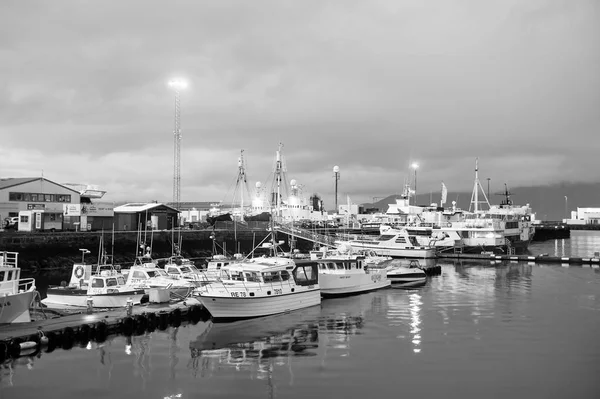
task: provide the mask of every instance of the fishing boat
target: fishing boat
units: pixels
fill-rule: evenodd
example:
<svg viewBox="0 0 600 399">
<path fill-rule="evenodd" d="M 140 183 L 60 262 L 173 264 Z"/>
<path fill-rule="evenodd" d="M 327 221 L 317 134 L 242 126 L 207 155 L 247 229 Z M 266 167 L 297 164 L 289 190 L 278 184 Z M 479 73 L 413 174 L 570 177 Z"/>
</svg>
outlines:
<svg viewBox="0 0 600 399">
<path fill-rule="evenodd" d="M 317 305 L 321 303 L 321 298 L 317 265 L 313 262 L 309 264 L 297 265 L 292 259 L 277 257 L 266 257 L 261 257 L 237 261 L 221 268 L 221 277 L 219 281 L 198 288 L 201 302 L 215 320 L 252 318 L 282 313 Z"/>
<path fill-rule="evenodd" d="M 36 294 L 35 279 L 31 278 L 20 279 L 21 270 L 18 266 L 18 252 L 5 252 L 0 252 L 0 324 L 4 324 L 30 322 L 31 320 L 29 309 Z"/>
<path fill-rule="evenodd" d="M 372 291 L 390 286 L 390 282 L 387 278 L 387 270 L 384 268 L 371 268 L 367 267 L 364 256 L 357 254 L 353 254 L 350 247 L 342 247 L 335 251 L 331 251 L 323 250 L 319 256 L 318 251 L 311 251 L 311 261 L 298 261 L 297 264 L 306 264 L 303 262 L 316 262 L 318 266 L 319 276 L 319 282 L 322 296 L 326 297 L 331 296 L 339 296 L 357 294 Z"/>
<path fill-rule="evenodd" d="M 159 268 L 156 264 L 143 256 L 137 258 L 131 268 L 122 270 L 127 284 L 138 289 L 144 289 L 148 294 L 152 288 L 166 289 L 170 291 L 171 295 L 180 298 L 185 298 L 192 294 L 194 290 L 199 284 L 189 280 L 176 278 L 168 275 L 164 269 Z"/>
<path fill-rule="evenodd" d="M 111 264 L 100 261 L 97 265 L 85 263 L 84 256 L 90 252 L 82 248 L 82 262 L 73 264 L 70 280 L 68 284 L 64 283 L 59 286 L 49 286 L 45 298 L 41 302 L 51 308 L 84 308 L 90 305 L 99 308 L 116 308 L 125 307 L 130 299 L 134 305 L 140 304 L 145 294 L 144 289 L 139 289 L 127 284 L 124 276 Z"/>
<path fill-rule="evenodd" d="M 406 229 L 395 229 L 390 227 L 376 237 L 370 236 L 362 236 L 346 241 L 341 241 L 337 243 L 341 245 L 346 244 L 358 251 L 367 250 L 383 256 L 390 256 L 394 258 L 415 258 L 424 259 L 436 257 L 436 252 L 434 248 L 419 244 L 415 236 L 408 233 Z"/>
</svg>

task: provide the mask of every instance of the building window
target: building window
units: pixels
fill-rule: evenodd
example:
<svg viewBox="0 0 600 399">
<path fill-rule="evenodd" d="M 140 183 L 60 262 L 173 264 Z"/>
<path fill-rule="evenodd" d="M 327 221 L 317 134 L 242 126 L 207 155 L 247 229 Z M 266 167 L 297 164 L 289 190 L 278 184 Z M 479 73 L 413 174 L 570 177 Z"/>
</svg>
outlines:
<svg viewBox="0 0 600 399">
<path fill-rule="evenodd" d="M 17 201 L 40 202 L 71 202 L 71 195 L 57 194 L 30 193 L 25 193 L 9 192 L 9 201 Z"/>
</svg>

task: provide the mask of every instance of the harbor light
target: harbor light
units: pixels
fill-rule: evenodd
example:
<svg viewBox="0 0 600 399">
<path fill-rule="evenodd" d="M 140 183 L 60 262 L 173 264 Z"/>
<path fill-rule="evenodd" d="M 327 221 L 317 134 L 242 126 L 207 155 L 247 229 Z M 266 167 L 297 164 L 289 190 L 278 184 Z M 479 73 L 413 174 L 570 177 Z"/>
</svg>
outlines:
<svg viewBox="0 0 600 399">
<path fill-rule="evenodd" d="M 340 169 L 337 165 L 333 167 L 333 171 L 335 180 L 335 209 L 336 215 L 338 212 L 338 182 L 340 178 Z"/>
<path fill-rule="evenodd" d="M 417 170 L 419 166 L 418 163 L 414 162 L 411 164 L 411 168 L 414 169 L 414 189 L 415 205 L 417 205 Z"/>
<path fill-rule="evenodd" d="M 188 83 L 185 80 L 181 79 L 174 79 L 169 81 L 168 85 L 175 90 L 182 90 L 187 88 L 188 87 Z"/>
</svg>

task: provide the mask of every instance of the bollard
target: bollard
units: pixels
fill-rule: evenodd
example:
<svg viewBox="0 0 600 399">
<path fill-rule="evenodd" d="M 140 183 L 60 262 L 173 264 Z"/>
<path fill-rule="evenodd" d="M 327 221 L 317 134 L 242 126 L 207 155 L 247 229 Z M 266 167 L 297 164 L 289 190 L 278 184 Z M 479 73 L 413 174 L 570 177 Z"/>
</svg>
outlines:
<svg viewBox="0 0 600 399">
<path fill-rule="evenodd" d="M 86 304 L 87 302 L 87 314 L 92 314 L 93 312 L 93 298 L 92 296 L 88 296 L 87 299 Z"/>
<path fill-rule="evenodd" d="M 126 310 L 127 308 L 127 315 L 130 316 L 132 315 L 133 303 L 133 301 L 131 297 L 129 297 L 127 301 Z"/>
</svg>

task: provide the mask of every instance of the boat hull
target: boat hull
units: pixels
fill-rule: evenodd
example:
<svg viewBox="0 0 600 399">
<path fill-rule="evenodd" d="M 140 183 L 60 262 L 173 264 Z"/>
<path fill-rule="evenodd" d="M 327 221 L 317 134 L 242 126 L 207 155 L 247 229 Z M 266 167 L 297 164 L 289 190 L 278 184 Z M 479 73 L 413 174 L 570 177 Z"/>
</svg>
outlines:
<svg viewBox="0 0 600 399">
<path fill-rule="evenodd" d="M 35 294 L 35 291 L 32 290 L 24 292 L 0 297 L 0 324 L 20 323 L 31 322 L 31 316 L 29 310 Z"/>
<path fill-rule="evenodd" d="M 321 293 L 323 297 L 340 296 L 358 294 L 388 287 L 392 283 L 386 278 L 385 271 L 374 270 L 374 272 L 362 274 L 335 274 L 319 273 L 319 284 L 321 289 Z"/>
<path fill-rule="evenodd" d="M 91 297 L 93 301 L 93 307 L 98 308 L 116 308 L 125 307 L 129 298 L 131 298 L 134 305 L 140 304 L 143 296 L 146 295 L 143 289 L 116 293 L 88 295 L 86 290 L 69 290 L 57 288 L 47 290 L 47 297 L 41 301 L 49 307 L 58 308 L 72 308 L 70 307 L 86 308 L 88 298 Z"/>
<path fill-rule="evenodd" d="M 321 295 L 319 287 L 300 292 L 288 293 L 280 295 L 248 297 L 228 297 L 220 295 L 201 294 L 200 299 L 202 303 L 214 319 L 218 320 L 225 319 L 240 319 L 257 317 L 278 314 L 318 305 L 321 303 Z"/>
</svg>

